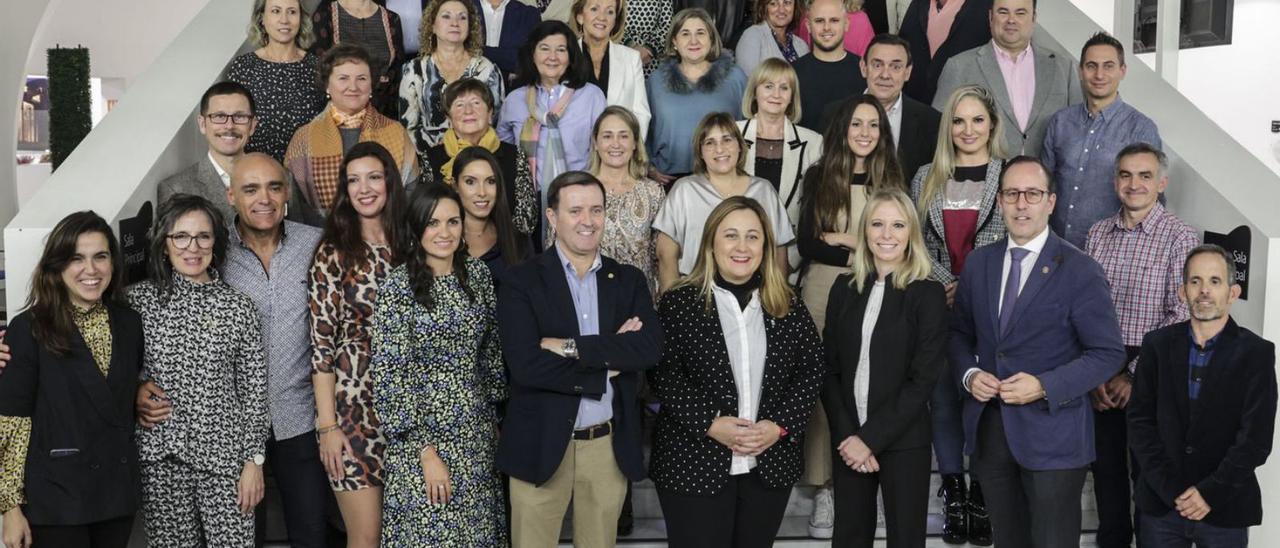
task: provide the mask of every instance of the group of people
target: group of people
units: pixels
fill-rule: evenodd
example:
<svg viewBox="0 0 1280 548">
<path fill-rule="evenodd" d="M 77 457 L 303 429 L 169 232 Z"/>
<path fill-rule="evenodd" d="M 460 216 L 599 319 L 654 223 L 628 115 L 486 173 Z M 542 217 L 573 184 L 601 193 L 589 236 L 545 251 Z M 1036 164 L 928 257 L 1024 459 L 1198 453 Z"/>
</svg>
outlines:
<svg viewBox="0 0 1280 548">
<path fill-rule="evenodd" d="M 1077 61 L 1033 40 L 1036 0 L 797 1 L 537 0 L 325 1 L 310 15 L 297 0 L 256 0 L 247 52 L 200 99 L 196 125 L 208 141 L 208 156 L 159 183 L 145 279 L 128 286 L 111 224 L 91 211 L 72 213 L 51 231 L 26 306 L 9 324 L 0 348 L 0 508 L 6 546 L 125 546 L 139 510 L 152 546 L 251 546 L 262 538 L 265 470 L 275 478 L 291 545 L 322 546 L 338 520 L 350 546 L 556 546 L 571 502 L 574 544 L 609 547 L 630 529 L 630 483 L 653 478 L 671 546 L 771 546 L 797 483 L 816 487 L 810 534 L 842 546 L 872 546 L 881 512 L 891 546 L 924 546 L 933 463 L 941 476 L 944 542 L 1057 548 L 1079 544 L 1085 472 L 1094 473 L 1099 546 L 1148 546 L 1245 546 L 1248 527 L 1262 521 L 1257 469 L 1270 453 L 1276 406 L 1274 346 L 1229 318 L 1238 291 L 1234 260 L 1163 206 L 1169 170 L 1155 123 L 1119 98 L 1126 48 L 1104 32 L 1083 43 Z"/>
</svg>

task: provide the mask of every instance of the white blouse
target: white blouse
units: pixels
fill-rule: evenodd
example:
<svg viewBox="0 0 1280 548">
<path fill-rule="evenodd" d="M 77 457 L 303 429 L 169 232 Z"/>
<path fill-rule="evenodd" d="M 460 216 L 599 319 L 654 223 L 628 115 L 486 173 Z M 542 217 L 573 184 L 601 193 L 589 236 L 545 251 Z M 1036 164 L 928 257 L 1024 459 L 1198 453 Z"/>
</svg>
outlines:
<svg viewBox="0 0 1280 548">
<path fill-rule="evenodd" d="M 884 281 L 878 280 L 874 284 L 870 293 L 864 314 L 862 328 L 862 335 L 859 353 L 859 359 L 855 372 L 853 387 L 859 427 L 865 423 L 867 415 L 867 405 L 869 389 L 870 358 L 869 353 L 872 337 L 881 307 L 884 293 Z"/>
<path fill-rule="evenodd" d="M 740 307 L 737 298 L 728 290 L 713 284 L 713 294 L 738 394 L 738 417 L 755 422 L 757 417 L 767 349 L 766 331 L 764 325 L 764 316 L 758 290 L 753 291 L 751 300 L 744 309 Z M 732 459 L 730 475 L 746 474 L 756 466 L 756 457 L 735 456 Z"/>
</svg>

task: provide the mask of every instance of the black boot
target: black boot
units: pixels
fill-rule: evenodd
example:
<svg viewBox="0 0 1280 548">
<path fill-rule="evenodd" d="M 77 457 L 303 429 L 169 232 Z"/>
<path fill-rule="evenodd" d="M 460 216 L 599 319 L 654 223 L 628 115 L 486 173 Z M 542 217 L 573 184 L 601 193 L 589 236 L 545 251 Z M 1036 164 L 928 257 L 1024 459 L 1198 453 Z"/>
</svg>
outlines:
<svg viewBox="0 0 1280 548">
<path fill-rule="evenodd" d="M 944 474 L 942 478 L 942 484 L 937 494 L 943 498 L 944 521 L 942 531 L 942 540 L 948 544 L 964 544 L 968 538 L 966 492 L 963 474 Z"/>
<path fill-rule="evenodd" d="M 993 544 L 991 524 L 979 482 L 971 476 L 968 494 L 968 522 L 969 542 L 974 545 L 981 546 L 989 546 Z"/>
</svg>

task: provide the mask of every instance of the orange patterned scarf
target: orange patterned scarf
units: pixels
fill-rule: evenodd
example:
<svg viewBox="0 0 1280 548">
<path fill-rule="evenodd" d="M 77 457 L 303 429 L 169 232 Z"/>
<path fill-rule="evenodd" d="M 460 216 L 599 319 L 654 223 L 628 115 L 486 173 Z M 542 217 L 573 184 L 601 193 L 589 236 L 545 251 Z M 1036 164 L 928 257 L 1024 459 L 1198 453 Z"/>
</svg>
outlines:
<svg viewBox="0 0 1280 548">
<path fill-rule="evenodd" d="M 336 109 L 331 105 L 304 127 L 308 138 L 303 140 L 304 149 L 298 154 L 305 157 L 308 164 L 313 191 L 318 203 L 313 204 L 326 212 L 336 197 L 339 173 L 344 153 L 342 139 L 336 116 Z M 400 162 L 406 147 L 406 134 L 403 126 L 379 113 L 370 105 L 365 108 L 358 142 L 374 141 L 382 145 Z M 399 165 L 401 171 L 409 166 Z M 350 116 L 343 119 L 355 118 Z"/>
</svg>

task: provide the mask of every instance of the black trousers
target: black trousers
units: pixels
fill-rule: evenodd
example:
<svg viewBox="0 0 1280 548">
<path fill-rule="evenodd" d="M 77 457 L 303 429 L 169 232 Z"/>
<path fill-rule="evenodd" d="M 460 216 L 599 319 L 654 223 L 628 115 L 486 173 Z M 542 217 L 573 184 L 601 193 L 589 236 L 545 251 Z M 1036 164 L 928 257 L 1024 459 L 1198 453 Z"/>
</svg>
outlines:
<svg viewBox="0 0 1280 548">
<path fill-rule="evenodd" d="M 972 468 L 981 483 L 990 517 L 995 545 L 999 547 L 1056 548 L 1079 548 L 1082 515 L 1080 501 L 1087 468 L 1043 471 L 1034 471 L 1020 467 L 1010 451 L 1001 419 L 1001 404 L 988 404 L 980 417 Z"/>
<path fill-rule="evenodd" d="M 668 547 L 673 548 L 767 548 L 772 547 L 784 515 L 792 486 L 771 490 L 761 482 L 755 471 L 743 475 L 731 476 L 726 486 L 720 493 L 710 496 L 697 496 L 677 494 L 661 488 L 657 490 L 667 529 Z"/>
<path fill-rule="evenodd" d="M 927 532 L 927 522 L 931 465 L 931 449 L 927 447 L 888 452 L 875 456 L 881 468 L 877 473 L 858 473 L 846 466 L 838 454 L 833 454 L 833 472 L 835 523 L 832 546 L 845 547 L 873 547 L 877 525 L 877 491 L 883 491 L 888 546 L 924 548 Z"/>
<path fill-rule="evenodd" d="M 1112 409 L 1106 411 L 1094 412 L 1096 459 L 1091 468 L 1094 478 L 1095 499 L 1099 523 L 1095 538 L 1099 548 L 1127 548 L 1131 545 L 1138 516 L 1131 514 L 1131 482 L 1137 482 L 1137 465 L 1127 447 L 1127 423 L 1124 409 Z M 1126 364 L 1136 356 L 1140 347 L 1126 346 Z"/>
<path fill-rule="evenodd" d="M 272 435 L 267 442 L 265 467 L 271 470 L 280 494 L 289 545 L 295 548 L 323 548 L 327 545 L 326 514 L 337 505 L 319 457 L 318 444 L 313 430 L 292 438 L 279 440 Z M 265 497 L 256 510 L 256 545 L 261 546 L 265 539 L 266 524 Z"/>
<path fill-rule="evenodd" d="M 127 548 L 134 521 L 134 515 L 122 517 L 78 526 L 43 526 L 29 523 L 34 548 Z"/>
</svg>

